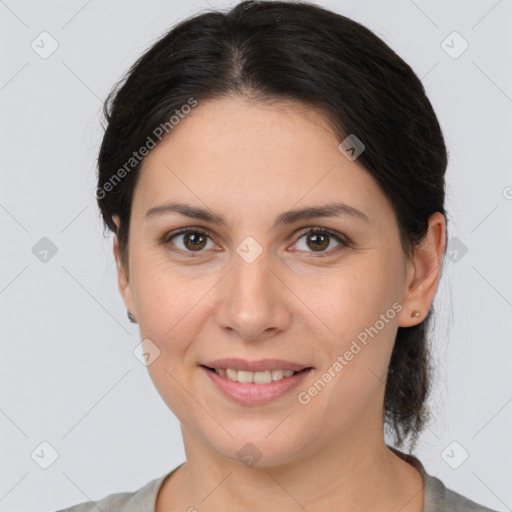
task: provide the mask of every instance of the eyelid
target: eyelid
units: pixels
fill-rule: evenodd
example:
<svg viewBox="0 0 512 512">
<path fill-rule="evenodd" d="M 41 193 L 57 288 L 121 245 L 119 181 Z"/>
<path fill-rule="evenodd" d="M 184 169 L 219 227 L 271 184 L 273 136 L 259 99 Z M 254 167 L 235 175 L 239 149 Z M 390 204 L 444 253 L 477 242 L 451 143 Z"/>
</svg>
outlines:
<svg viewBox="0 0 512 512">
<path fill-rule="evenodd" d="M 336 239 L 341 243 L 343 243 L 347 245 L 352 243 L 351 242 L 350 238 L 342 233 L 336 231 L 329 228 L 317 226 L 311 226 L 313 227 L 304 228 L 304 230 L 300 232 L 298 239 L 307 234 L 323 233 L 327 234 Z"/>
<path fill-rule="evenodd" d="M 210 230 L 206 228 L 198 227 L 194 227 L 192 226 L 165 233 L 159 242 L 165 245 L 168 245 L 172 238 L 182 235 L 190 233 L 194 233 L 201 234 L 206 236 L 218 247 L 219 243 L 218 245 L 215 241 Z M 203 255 L 206 251 L 184 251 L 175 247 L 174 248 L 168 247 L 168 249 L 174 252 L 186 255 L 186 257 L 198 257 Z"/>
<path fill-rule="evenodd" d="M 340 245 L 327 251 L 306 251 L 307 257 L 312 259 L 317 258 L 328 257 L 336 254 L 344 248 L 351 247 L 352 245 L 350 238 L 343 234 L 329 228 L 317 226 L 312 226 L 302 230 L 298 236 L 294 234 L 297 239 L 294 245 L 302 238 L 307 235 L 314 234 L 326 234 L 337 241 Z"/>
<path fill-rule="evenodd" d="M 351 239 L 347 236 L 334 230 L 325 227 L 317 226 L 309 226 L 300 230 L 297 235 L 297 231 L 291 236 L 296 238 L 294 245 L 305 235 L 318 233 L 322 234 L 326 234 L 334 238 L 343 246 L 348 247 L 352 245 Z M 205 235 L 214 243 L 219 246 L 212 235 L 212 233 L 208 228 L 196 227 L 191 226 L 166 233 L 161 239 L 162 244 L 168 244 L 173 237 L 189 233 L 195 233 Z M 312 251 L 311 252 L 307 251 L 308 254 L 317 255 L 317 257 L 328 256 L 336 252 L 340 249 L 338 247 L 327 251 L 322 251 L 318 252 Z M 177 248 L 173 248 L 172 251 L 186 254 L 189 257 L 199 257 L 204 251 L 184 251 Z"/>
<path fill-rule="evenodd" d="M 189 227 L 183 228 L 165 233 L 162 238 L 162 241 L 165 242 L 176 236 L 183 234 L 192 233 L 197 233 L 206 235 L 213 240 L 212 232 L 209 229 L 200 227 L 194 227 L 193 226 Z"/>
</svg>

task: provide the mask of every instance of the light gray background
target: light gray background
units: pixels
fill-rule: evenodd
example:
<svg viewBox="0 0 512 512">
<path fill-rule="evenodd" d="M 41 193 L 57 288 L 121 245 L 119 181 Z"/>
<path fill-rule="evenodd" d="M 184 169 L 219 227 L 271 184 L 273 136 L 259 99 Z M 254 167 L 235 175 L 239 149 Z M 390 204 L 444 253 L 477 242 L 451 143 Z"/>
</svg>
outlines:
<svg viewBox="0 0 512 512">
<path fill-rule="evenodd" d="M 179 19 L 209 7 L 206 1 L 32 1 L 0 0 L 0 27 L 2 55 L 0 75 L 1 153 L 0 221 L 2 237 L 0 275 L 1 348 L 0 369 L 0 511 L 49 511 L 116 492 L 134 490 L 185 461 L 178 421 L 159 397 L 144 367 L 131 352 L 140 341 L 137 326 L 129 324 L 117 288 L 111 238 L 104 239 L 94 198 L 95 160 L 101 137 L 101 103 L 112 86 L 143 51 Z M 512 378 L 510 369 L 512 320 L 512 185 L 510 144 L 512 140 L 511 1 L 357 1 L 333 0 L 321 4 L 361 22 L 377 33 L 410 64 L 422 80 L 442 125 L 450 153 L 447 198 L 450 236 L 461 240 L 458 246 L 451 240 L 451 253 L 436 300 L 435 355 L 439 372 L 431 402 L 435 416 L 416 452 L 429 472 L 463 495 L 498 510 L 512 510 L 511 464 Z M 60 47 L 45 60 L 30 47 L 43 30 L 49 32 Z M 440 44 L 455 30 L 470 44 L 459 58 L 450 57 Z M 55 243 L 58 252 L 44 264 L 31 250 L 43 236 Z M 50 450 L 42 442 L 50 443 L 59 456 L 47 470 L 37 463 L 49 462 Z M 447 41 L 452 53 L 462 46 L 453 37 Z M 470 456 L 457 470 L 449 466 L 461 461 L 464 449 Z"/>
</svg>

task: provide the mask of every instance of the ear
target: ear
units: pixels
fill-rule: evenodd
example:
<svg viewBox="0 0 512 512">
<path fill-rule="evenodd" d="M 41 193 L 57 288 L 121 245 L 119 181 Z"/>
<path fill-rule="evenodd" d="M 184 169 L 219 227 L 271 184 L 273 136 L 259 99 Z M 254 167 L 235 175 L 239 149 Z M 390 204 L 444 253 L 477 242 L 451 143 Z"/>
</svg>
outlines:
<svg viewBox="0 0 512 512">
<path fill-rule="evenodd" d="M 446 246 L 446 218 L 439 211 L 430 216 L 429 221 L 428 231 L 424 239 L 415 249 L 412 259 L 408 261 L 407 266 L 406 293 L 402 303 L 403 308 L 398 315 L 398 326 L 403 327 L 409 327 L 420 323 L 427 315 L 436 293 L 441 273 L 441 268 Z M 414 311 L 420 311 L 420 316 L 416 318 L 411 316 Z"/>
<path fill-rule="evenodd" d="M 126 308 L 130 310 L 133 315 L 137 318 L 137 313 L 134 302 L 130 284 L 128 268 L 123 264 L 120 255 L 118 235 L 120 227 L 120 219 L 118 215 L 114 215 L 112 218 L 116 226 L 117 230 L 114 240 L 113 248 L 113 252 L 117 268 L 118 288 L 125 304 Z"/>
</svg>

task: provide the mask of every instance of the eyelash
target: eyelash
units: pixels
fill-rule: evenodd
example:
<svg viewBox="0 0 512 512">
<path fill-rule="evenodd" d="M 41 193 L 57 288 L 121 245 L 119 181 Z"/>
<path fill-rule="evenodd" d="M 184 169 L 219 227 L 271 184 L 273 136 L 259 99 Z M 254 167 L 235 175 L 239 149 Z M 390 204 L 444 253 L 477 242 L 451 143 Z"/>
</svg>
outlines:
<svg viewBox="0 0 512 512">
<path fill-rule="evenodd" d="M 330 256 L 345 247 L 349 247 L 351 245 L 351 241 L 347 237 L 327 228 L 314 227 L 302 232 L 298 237 L 296 242 L 307 235 L 318 234 L 326 234 L 333 238 L 341 245 L 328 251 L 316 252 L 311 250 L 311 254 L 316 255 L 313 257 L 325 257 Z M 206 236 L 213 241 L 212 238 L 211 233 L 207 230 L 192 228 L 185 228 L 175 232 L 166 233 L 161 241 L 163 244 L 167 244 L 175 237 L 192 233 Z M 204 251 L 185 251 L 169 246 L 169 250 L 180 253 L 192 258 L 201 256 Z"/>
</svg>

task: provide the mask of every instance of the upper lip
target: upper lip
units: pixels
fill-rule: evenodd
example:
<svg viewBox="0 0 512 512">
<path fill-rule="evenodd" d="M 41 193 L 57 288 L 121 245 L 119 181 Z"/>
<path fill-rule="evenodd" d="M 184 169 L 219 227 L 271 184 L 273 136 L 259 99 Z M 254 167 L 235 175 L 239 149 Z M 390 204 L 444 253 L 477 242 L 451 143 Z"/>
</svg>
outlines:
<svg viewBox="0 0 512 512">
<path fill-rule="evenodd" d="M 246 371 L 253 371 L 253 372 L 269 370 L 287 370 L 300 371 L 306 368 L 310 368 L 310 366 L 298 363 L 277 359 L 265 359 L 254 361 L 249 361 L 237 358 L 227 358 L 208 361 L 201 364 L 210 368 L 227 368 Z"/>
</svg>

